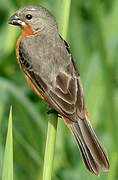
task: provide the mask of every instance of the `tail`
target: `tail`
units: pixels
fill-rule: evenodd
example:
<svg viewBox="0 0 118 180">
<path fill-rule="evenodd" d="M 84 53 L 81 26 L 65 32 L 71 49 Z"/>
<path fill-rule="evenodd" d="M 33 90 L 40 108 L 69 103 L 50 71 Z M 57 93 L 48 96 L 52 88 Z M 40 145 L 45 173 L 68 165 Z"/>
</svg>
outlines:
<svg viewBox="0 0 118 180">
<path fill-rule="evenodd" d="M 104 150 L 100 144 L 98 139 L 89 122 L 86 117 L 84 120 L 79 119 L 78 122 L 77 122 L 70 124 L 69 125 L 76 139 L 78 145 L 80 149 L 81 153 L 82 156 L 85 164 L 88 170 L 93 173 L 97 175 L 102 171 L 107 171 L 109 168 L 109 163 L 106 155 Z"/>
</svg>

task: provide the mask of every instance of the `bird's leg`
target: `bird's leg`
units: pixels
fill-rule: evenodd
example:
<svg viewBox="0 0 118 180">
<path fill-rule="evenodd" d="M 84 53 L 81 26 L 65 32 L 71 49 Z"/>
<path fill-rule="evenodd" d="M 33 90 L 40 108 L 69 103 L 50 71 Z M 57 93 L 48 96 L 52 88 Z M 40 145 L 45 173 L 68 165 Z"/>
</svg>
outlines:
<svg viewBox="0 0 118 180">
<path fill-rule="evenodd" d="M 58 114 L 58 117 L 61 118 L 61 117 L 55 109 L 54 109 L 50 106 L 48 106 L 47 114 Z"/>
<path fill-rule="evenodd" d="M 50 106 L 48 106 L 47 114 L 53 114 L 51 113 L 57 114 L 57 111 Z"/>
</svg>

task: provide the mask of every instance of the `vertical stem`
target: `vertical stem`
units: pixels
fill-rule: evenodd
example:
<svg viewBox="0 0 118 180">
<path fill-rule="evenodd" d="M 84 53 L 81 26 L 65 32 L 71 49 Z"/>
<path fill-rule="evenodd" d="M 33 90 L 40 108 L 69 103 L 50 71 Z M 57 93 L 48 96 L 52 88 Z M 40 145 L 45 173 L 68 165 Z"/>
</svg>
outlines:
<svg viewBox="0 0 118 180">
<path fill-rule="evenodd" d="M 56 138 L 57 126 L 58 118 L 57 114 L 51 114 L 50 116 L 49 114 L 48 128 L 47 132 L 47 136 L 45 152 L 44 163 L 43 172 L 43 176 L 42 180 L 51 180 L 53 167 L 54 152 L 55 148 Z M 61 33 L 65 40 L 67 37 L 67 33 L 69 18 L 70 10 L 71 0 L 63 0 L 62 3 L 63 7 L 62 5 L 62 11 L 61 16 L 63 19 L 61 26 Z"/>
<path fill-rule="evenodd" d="M 56 136 L 57 126 L 58 118 L 57 114 L 50 114 L 49 117 L 48 124 L 47 137 L 46 141 L 45 154 L 44 161 L 43 176 L 43 180 L 51 180 L 53 165 L 54 153 L 56 140 Z"/>
<path fill-rule="evenodd" d="M 70 8 L 71 4 L 71 0 L 63 0 L 62 3 L 61 7 L 62 6 L 61 12 L 60 16 L 61 14 L 61 26 L 60 24 L 61 27 L 60 28 L 61 32 L 60 32 L 64 39 L 67 39 L 68 26 L 69 22 Z"/>
<path fill-rule="evenodd" d="M 10 111 L 8 125 L 7 135 L 6 140 L 5 150 L 4 157 L 3 167 L 2 180 L 13 180 L 13 141 L 12 126 L 12 108 L 11 106 Z"/>
</svg>

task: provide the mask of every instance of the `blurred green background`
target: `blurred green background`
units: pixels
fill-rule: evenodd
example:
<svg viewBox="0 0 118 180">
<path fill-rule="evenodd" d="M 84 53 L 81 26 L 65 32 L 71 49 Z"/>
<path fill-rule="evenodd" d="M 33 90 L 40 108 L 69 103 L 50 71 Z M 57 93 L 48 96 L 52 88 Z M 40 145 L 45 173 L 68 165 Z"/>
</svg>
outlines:
<svg viewBox="0 0 118 180">
<path fill-rule="evenodd" d="M 118 0 L 72 0 L 71 5 L 67 39 L 70 45 L 74 57 L 79 69 L 84 88 L 84 92 L 86 101 L 86 105 L 88 109 L 91 122 L 98 136 L 108 153 L 111 167 L 109 172 L 103 173 L 98 177 L 87 172 L 83 164 L 77 147 L 74 138 L 66 127 L 61 119 L 59 119 L 55 156 L 54 163 L 53 180 L 102 180 L 118 180 L 118 116 Z M 14 180 L 41 180 L 46 136 L 46 132 L 48 115 L 46 113 L 47 109 L 47 105 L 35 95 L 27 84 L 16 62 L 15 49 L 16 41 L 20 31 L 20 29 L 7 24 L 8 17 L 22 6 L 30 4 L 37 5 L 41 5 L 49 9 L 56 18 L 61 32 L 61 26 L 63 23 L 63 5 L 62 0 L 0 0 L 0 176 L 1 176 L 6 135 L 9 110 L 11 104 L 13 107 L 13 117 L 14 149 Z"/>
</svg>

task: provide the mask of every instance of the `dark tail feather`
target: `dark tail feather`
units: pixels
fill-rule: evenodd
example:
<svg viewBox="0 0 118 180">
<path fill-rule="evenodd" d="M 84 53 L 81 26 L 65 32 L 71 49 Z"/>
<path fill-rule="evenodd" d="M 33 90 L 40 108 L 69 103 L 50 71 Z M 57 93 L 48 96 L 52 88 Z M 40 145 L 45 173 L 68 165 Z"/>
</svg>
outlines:
<svg viewBox="0 0 118 180">
<path fill-rule="evenodd" d="M 87 118 L 83 120 L 80 120 L 79 118 L 78 122 L 72 123 L 70 126 L 71 129 L 77 141 L 77 143 L 79 147 L 85 164 L 88 170 L 93 173 L 97 175 L 102 171 L 107 171 L 109 168 L 109 163 L 106 155 L 104 150 L 100 144 L 97 137 L 96 137 L 95 133 L 90 125 L 89 120 L 88 122 Z"/>
</svg>

